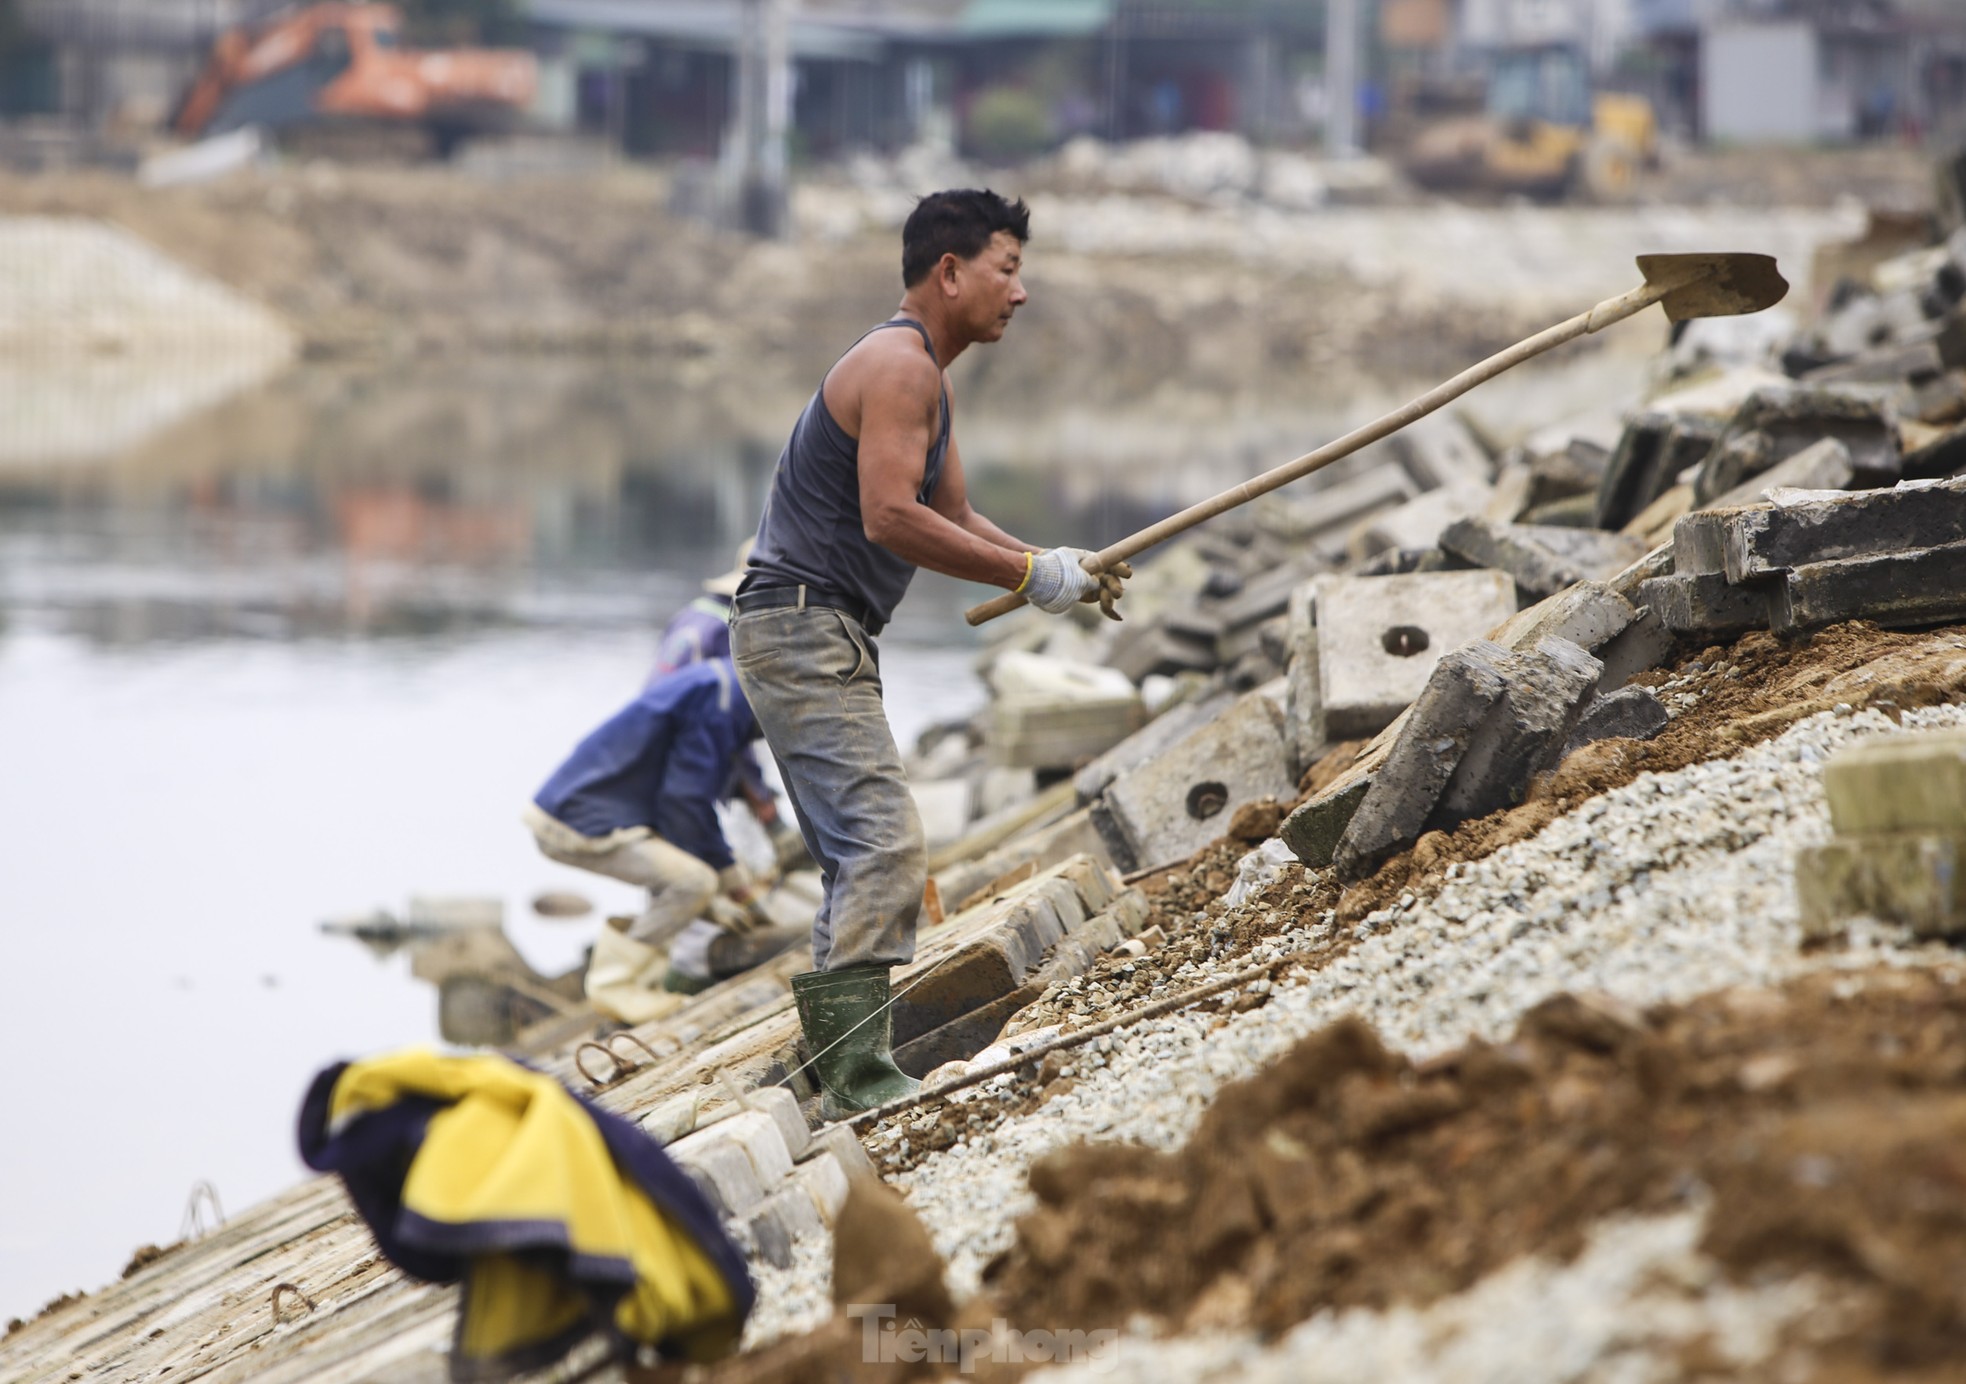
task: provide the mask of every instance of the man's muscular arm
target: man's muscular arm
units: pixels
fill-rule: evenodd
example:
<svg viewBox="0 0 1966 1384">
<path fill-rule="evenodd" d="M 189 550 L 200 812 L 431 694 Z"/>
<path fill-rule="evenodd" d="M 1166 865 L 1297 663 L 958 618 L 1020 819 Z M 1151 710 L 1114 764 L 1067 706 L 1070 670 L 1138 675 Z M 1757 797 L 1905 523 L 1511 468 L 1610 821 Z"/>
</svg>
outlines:
<svg viewBox="0 0 1966 1384">
<path fill-rule="evenodd" d="M 963 529 L 996 545 L 1018 553 L 1035 552 L 1037 547 L 1014 537 L 970 506 L 963 467 L 955 437 L 952 430 L 940 483 L 930 501 L 930 506 Z M 951 390 L 950 405 L 953 411 L 954 398 Z"/>
<path fill-rule="evenodd" d="M 895 352 L 871 364 L 861 391 L 858 466 L 863 528 L 868 539 L 912 563 L 946 575 L 1015 590 L 1026 578 L 1029 549 L 970 508 L 952 443 L 933 507 L 918 502 L 928 451 L 937 430 L 941 372 L 925 354 Z"/>
</svg>

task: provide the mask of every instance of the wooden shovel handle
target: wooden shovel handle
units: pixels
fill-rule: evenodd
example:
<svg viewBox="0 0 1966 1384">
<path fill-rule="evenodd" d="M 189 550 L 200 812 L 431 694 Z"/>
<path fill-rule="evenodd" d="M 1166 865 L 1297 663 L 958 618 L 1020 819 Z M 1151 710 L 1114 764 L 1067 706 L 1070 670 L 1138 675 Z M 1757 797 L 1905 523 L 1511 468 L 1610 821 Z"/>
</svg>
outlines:
<svg viewBox="0 0 1966 1384">
<path fill-rule="evenodd" d="M 1623 320 L 1659 301 L 1684 282 L 1647 283 L 1521 341 L 1479 363 L 1388 414 L 1328 444 L 1162 520 L 1087 559 L 1084 567 L 1095 574 L 1117 560 L 1125 560 L 1207 519 L 1237 507 L 1388 436 L 1465 393 L 1474 386 L 1560 344 Z M 966 620 L 973 627 L 1026 604 L 1021 596 L 1007 593 L 968 610 Z"/>
</svg>

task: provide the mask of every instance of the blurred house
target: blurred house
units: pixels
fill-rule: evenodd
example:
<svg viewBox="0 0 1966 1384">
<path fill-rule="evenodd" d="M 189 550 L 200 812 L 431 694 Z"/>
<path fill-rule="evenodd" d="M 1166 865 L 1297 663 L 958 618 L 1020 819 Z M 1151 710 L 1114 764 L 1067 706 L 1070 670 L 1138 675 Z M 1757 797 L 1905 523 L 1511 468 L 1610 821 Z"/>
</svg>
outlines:
<svg viewBox="0 0 1966 1384">
<path fill-rule="evenodd" d="M 11 0 L 12 33 L 0 28 L 0 119 L 37 118 L 83 132 L 160 127 L 202 64 L 218 32 L 277 7 L 277 0 Z"/>
<path fill-rule="evenodd" d="M 1966 4 L 1958 0 L 1633 0 L 1638 39 L 1658 79 L 1657 99 L 1668 124 L 1690 136 L 1717 142 L 1800 144 L 1887 139 L 1917 140 L 1960 133 L 1966 117 Z"/>
</svg>

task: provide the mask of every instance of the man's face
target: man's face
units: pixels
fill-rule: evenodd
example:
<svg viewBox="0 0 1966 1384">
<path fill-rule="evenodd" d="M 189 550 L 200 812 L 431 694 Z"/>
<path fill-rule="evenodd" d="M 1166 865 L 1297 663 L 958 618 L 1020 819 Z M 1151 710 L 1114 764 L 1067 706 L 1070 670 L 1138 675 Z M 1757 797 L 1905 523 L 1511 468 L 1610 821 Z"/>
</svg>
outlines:
<svg viewBox="0 0 1966 1384">
<path fill-rule="evenodd" d="M 1015 311 L 1029 299 L 1021 283 L 1022 243 L 1008 231 L 998 231 L 981 253 L 968 261 L 956 261 L 957 309 L 972 341 L 994 342 L 1003 336 Z"/>
</svg>

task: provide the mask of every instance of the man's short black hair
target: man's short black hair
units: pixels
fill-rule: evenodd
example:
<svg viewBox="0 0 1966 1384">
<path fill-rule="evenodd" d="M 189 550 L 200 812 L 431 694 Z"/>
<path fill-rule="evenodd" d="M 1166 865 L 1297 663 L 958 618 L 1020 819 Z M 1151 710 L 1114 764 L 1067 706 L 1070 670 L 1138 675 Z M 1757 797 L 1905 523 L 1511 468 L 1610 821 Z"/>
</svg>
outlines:
<svg viewBox="0 0 1966 1384">
<path fill-rule="evenodd" d="M 1022 200 L 1008 200 L 989 189 L 954 189 L 933 193 L 920 199 L 909 216 L 903 230 L 903 286 L 911 288 L 923 281 L 945 253 L 967 260 L 981 253 L 999 230 L 1011 233 L 1020 243 L 1029 241 L 1029 209 Z"/>
</svg>

